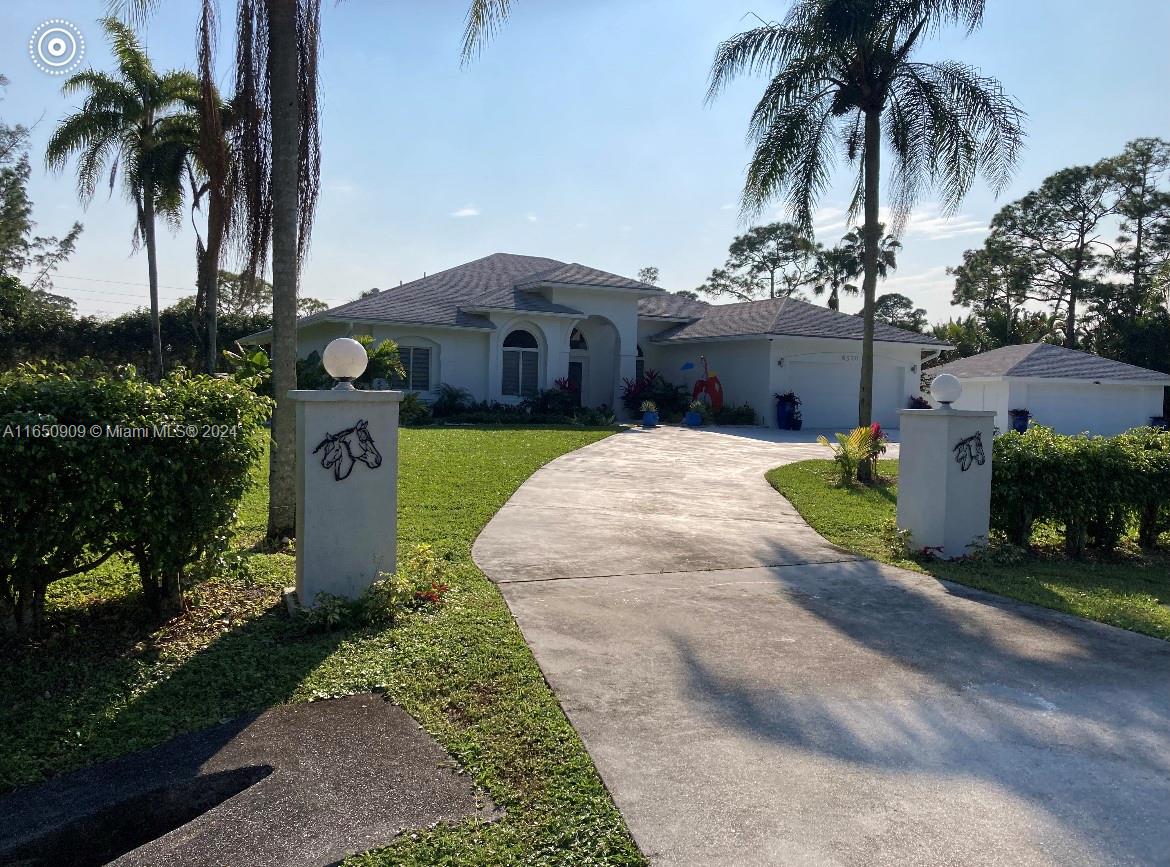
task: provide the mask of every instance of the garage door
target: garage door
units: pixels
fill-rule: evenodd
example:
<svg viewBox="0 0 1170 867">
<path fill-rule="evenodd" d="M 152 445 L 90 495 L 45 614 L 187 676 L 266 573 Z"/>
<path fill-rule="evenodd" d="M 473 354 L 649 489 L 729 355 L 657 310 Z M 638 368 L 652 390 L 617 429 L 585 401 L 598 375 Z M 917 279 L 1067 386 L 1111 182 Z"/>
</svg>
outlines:
<svg viewBox="0 0 1170 867">
<path fill-rule="evenodd" d="M 1113 385 L 1083 385 L 1055 383 L 1029 384 L 1027 395 L 1027 406 L 1036 423 L 1052 427 L 1059 433 L 1073 434 L 1085 431 L 1102 435 L 1114 435 L 1135 426 L 1149 423 L 1149 408 L 1142 388 Z"/>
<path fill-rule="evenodd" d="M 789 387 L 802 399 L 801 409 L 805 428 L 831 428 L 837 430 L 847 430 L 856 426 L 858 418 L 858 397 L 860 377 L 860 362 L 841 360 L 837 357 L 824 360 L 795 360 L 787 363 Z M 895 428 L 898 424 L 897 410 L 904 405 L 902 390 L 903 368 L 883 363 L 878 359 L 874 379 L 874 418 L 885 427 Z"/>
</svg>

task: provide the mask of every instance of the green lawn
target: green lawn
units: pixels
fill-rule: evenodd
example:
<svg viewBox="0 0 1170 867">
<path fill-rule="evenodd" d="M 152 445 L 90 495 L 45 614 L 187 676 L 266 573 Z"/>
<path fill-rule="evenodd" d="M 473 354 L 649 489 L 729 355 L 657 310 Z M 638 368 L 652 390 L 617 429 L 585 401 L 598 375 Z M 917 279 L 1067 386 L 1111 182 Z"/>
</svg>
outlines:
<svg viewBox="0 0 1170 867">
<path fill-rule="evenodd" d="M 257 551 L 267 509 L 263 467 L 257 467 L 257 484 L 240 511 L 238 540 L 243 565 L 237 575 L 208 578 L 189 592 L 190 613 L 157 632 L 144 620 L 135 578 L 124 563 L 113 563 L 55 586 L 49 604 L 49 635 L 36 644 L 0 643 L 0 676 L 7 692 L 0 713 L 5 748 L 0 752 L 0 791 L 159 742 L 249 710 L 370 690 L 383 691 L 416 717 L 507 812 L 495 824 L 468 823 L 405 835 L 389 848 L 354 859 L 359 864 L 639 864 L 644 863 L 582 745 L 548 687 L 498 591 L 471 562 L 470 546 L 483 525 L 530 474 L 554 457 L 605 437 L 609 432 L 580 430 L 404 429 L 400 440 L 399 550 L 427 541 L 453 561 L 455 574 L 448 603 L 436 612 L 409 614 L 393 629 L 358 628 L 322 634 L 309 632 L 283 612 L 279 589 L 293 583 L 293 556 Z"/>
<path fill-rule="evenodd" d="M 830 460 L 814 460 L 785 465 L 766 474 L 770 483 L 788 499 L 815 530 L 834 544 L 871 558 L 1035 604 L 1170 640 L 1170 556 L 1165 551 L 1170 538 L 1163 536 L 1163 550 L 1145 555 L 1129 540 L 1114 555 L 1090 555 L 1080 562 L 1062 557 L 1055 527 L 1038 530 L 1035 553 L 1012 562 L 997 562 L 994 556 L 961 563 L 912 559 L 895 553 L 890 530 L 896 514 L 897 461 L 880 461 L 878 474 L 887 480 L 873 487 L 837 485 Z"/>
</svg>

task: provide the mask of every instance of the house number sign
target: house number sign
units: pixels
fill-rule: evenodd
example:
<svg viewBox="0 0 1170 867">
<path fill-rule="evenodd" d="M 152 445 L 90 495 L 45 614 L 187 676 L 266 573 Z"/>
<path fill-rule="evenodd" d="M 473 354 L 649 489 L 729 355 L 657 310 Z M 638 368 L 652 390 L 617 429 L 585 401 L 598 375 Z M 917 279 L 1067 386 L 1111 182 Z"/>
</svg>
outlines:
<svg viewBox="0 0 1170 867">
<path fill-rule="evenodd" d="M 972 465 L 984 465 L 986 460 L 985 454 L 981 438 L 981 430 L 974 434 L 959 441 L 953 448 L 956 462 L 960 464 L 962 473 L 968 471 Z"/>
<path fill-rule="evenodd" d="M 367 425 L 367 420 L 358 420 L 354 425 L 335 434 L 327 434 L 314 450 L 313 455 L 322 452 L 321 466 L 328 470 L 332 470 L 335 481 L 342 481 L 349 477 L 358 461 L 373 469 L 379 467 L 382 462 L 382 457 L 376 447 Z M 355 455 L 355 448 L 359 451 Z"/>
</svg>

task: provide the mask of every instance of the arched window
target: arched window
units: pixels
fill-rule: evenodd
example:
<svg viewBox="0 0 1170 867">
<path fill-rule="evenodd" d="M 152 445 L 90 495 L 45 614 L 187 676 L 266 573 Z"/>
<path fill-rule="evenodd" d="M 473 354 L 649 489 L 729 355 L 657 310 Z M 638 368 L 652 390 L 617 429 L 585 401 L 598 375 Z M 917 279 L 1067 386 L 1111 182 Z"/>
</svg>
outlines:
<svg viewBox="0 0 1170 867">
<path fill-rule="evenodd" d="M 578 328 L 573 328 L 570 337 L 569 345 L 571 350 L 575 350 L 588 351 L 588 346 L 587 341 Z"/>
<path fill-rule="evenodd" d="M 640 345 L 637 348 L 637 355 L 635 365 L 636 380 L 640 380 L 644 378 L 645 370 L 645 361 L 643 351 Z"/>
<path fill-rule="evenodd" d="M 502 376 L 502 394 L 506 396 L 518 396 L 523 397 L 534 396 L 539 388 L 539 372 L 540 354 L 538 341 L 528 330 L 516 329 L 508 334 L 503 343 Z"/>
</svg>

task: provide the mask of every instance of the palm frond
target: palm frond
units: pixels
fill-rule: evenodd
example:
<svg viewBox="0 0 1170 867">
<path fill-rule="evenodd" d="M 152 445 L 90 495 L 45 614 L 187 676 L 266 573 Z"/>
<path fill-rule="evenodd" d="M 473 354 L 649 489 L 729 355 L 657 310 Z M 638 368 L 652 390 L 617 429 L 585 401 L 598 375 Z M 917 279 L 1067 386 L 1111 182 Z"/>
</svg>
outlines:
<svg viewBox="0 0 1170 867">
<path fill-rule="evenodd" d="M 511 8 L 511 0 L 471 0 L 467 16 L 467 20 L 462 40 L 461 61 L 466 64 L 480 53 L 484 44 L 498 29 L 507 18 Z"/>
</svg>

